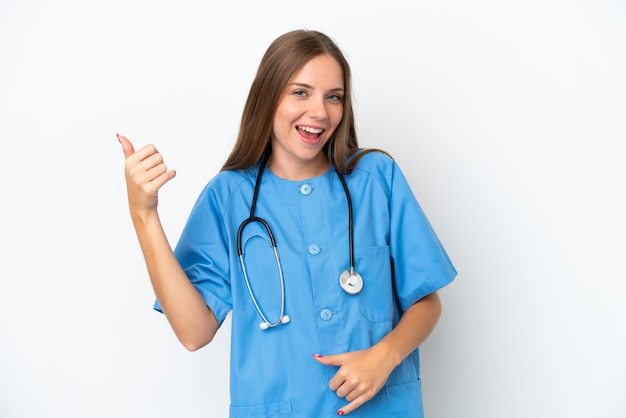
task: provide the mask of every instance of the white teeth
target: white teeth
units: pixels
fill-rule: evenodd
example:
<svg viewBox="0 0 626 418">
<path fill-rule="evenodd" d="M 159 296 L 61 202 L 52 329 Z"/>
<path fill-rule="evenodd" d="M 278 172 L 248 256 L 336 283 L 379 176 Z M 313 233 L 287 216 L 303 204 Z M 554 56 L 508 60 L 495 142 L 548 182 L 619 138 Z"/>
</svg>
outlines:
<svg viewBox="0 0 626 418">
<path fill-rule="evenodd" d="M 319 129 L 308 127 L 303 126 L 299 126 L 299 129 L 303 130 L 307 132 L 315 134 L 319 134 L 323 132 L 323 129 Z"/>
</svg>

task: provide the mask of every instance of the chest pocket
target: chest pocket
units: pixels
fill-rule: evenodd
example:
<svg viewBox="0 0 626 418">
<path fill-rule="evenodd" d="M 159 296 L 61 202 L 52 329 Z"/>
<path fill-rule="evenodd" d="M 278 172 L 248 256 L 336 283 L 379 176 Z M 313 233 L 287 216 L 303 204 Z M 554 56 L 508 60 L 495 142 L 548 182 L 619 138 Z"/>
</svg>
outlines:
<svg viewBox="0 0 626 418">
<path fill-rule="evenodd" d="M 375 247 L 355 248 L 355 268 L 362 276 L 364 285 L 362 291 L 358 295 L 360 312 L 367 319 L 372 322 L 381 322 L 392 321 L 394 312 L 394 300 L 391 268 L 390 251 L 389 246 L 379 246 Z"/>
</svg>

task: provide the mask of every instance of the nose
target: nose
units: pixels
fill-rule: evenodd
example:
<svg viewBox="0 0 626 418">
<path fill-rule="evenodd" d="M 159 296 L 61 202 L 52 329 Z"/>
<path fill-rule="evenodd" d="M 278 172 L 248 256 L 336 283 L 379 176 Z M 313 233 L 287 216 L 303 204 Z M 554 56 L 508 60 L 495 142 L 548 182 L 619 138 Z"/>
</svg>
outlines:
<svg viewBox="0 0 626 418">
<path fill-rule="evenodd" d="M 327 104 L 324 98 L 315 98 L 309 102 L 309 106 L 307 112 L 308 116 L 314 119 L 322 120 L 327 118 L 328 114 L 327 108 Z"/>
</svg>

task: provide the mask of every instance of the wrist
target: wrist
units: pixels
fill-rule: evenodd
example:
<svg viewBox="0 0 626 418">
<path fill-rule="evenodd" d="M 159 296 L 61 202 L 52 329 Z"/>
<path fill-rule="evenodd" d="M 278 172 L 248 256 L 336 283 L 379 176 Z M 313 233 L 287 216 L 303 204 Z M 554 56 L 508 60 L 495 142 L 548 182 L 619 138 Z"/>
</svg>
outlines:
<svg viewBox="0 0 626 418">
<path fill-rule="evenodd" d="M 372 348 L 376 353 L 388 363 L 392 370 L 394 369 L 403 361 L 404 357 L 394 346 L 394 345 L 387 337 L 377 343 Z"/>
<path fill-rule="evenodd" d="M 158 213 L 156 209 L 144 210 L 135 210 L 131 209 L 130 212 L 131 219 L 136 228 L 145 228 L 155 224 L 160 224 Z"/>
</svg>

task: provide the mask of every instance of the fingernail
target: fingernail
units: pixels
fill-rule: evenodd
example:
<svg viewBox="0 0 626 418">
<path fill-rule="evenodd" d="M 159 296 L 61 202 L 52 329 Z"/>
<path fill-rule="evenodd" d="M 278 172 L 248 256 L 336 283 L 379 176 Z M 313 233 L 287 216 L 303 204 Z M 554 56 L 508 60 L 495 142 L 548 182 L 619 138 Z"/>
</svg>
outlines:
<svg viewBox="0 0 626 418">
<path fill-rule="evenodd" d="M 117 133 L 116 134 L 117 138 L 120 143 L 121 143 L 120 135 Z"/>
<path fill-rule="evenodd" d="M 319 354 L 312 354 L 313 357 L 317 358 L 321 358 L 323 356 Z"/>
<path fill-rule="evenodd" d="M 337 413 L 337 415 L 342 416 L 340 415 L 344 415 L 344 411 L 343 410 L 339 410 Z"/>
</svg>

